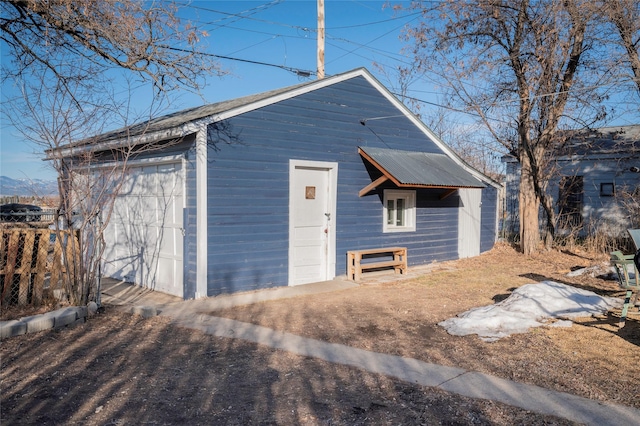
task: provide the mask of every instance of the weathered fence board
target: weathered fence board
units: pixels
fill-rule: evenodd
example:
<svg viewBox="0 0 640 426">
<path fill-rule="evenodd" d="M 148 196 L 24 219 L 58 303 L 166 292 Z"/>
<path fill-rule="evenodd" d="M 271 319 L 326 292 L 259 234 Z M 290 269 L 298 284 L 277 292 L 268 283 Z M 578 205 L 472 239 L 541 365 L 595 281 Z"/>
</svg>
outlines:
<svg viewBox="0 0 640 426">
<path fill-rule="evenodd" d="M 1 287 L 0 305 L 4 306 L 11 305 L 37 305 L 42 303 L 45 289 L 46 278 L 49 277 L 49 287 L 55 288 L 61 280 L 66 272 L 63 257 L 74 260 L 69 265 L 76 265 L 79 260 L 78 240 L 76 234 L 63 230 L 53 243 L 52 235 L 56 235 L 53 230 L 44 229 L 12 228 L 0 230 L 0 283 Z"/>
</svg>

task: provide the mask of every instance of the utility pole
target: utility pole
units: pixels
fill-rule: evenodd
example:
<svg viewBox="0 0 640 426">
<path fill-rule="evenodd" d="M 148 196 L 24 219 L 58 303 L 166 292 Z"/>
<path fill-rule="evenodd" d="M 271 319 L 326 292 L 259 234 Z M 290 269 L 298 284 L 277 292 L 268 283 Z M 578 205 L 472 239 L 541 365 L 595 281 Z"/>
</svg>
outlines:
<svg viewBox="0 0 640 426">
<path fill-rule="evenodd" d="M 318 24 L 317 47 L 317 79 L 323 79 L 325 72 L 324 54 L 325 48 L 325 29 L 324 0 L 317 0 Z"/>
</svg>

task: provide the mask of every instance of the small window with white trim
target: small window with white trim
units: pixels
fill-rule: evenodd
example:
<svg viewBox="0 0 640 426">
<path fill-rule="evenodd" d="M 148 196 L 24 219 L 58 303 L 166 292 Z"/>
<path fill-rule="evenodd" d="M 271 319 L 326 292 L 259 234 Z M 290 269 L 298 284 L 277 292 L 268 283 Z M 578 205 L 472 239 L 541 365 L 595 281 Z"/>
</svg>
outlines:
<svg viewBox="0 0 640 426">
<path fill-rule="evenodd" d="M 411 232 L 416 230 L 416 191 L 408 190 L 384 190 L 383 228 L 383 232 Z"/>
</svg>

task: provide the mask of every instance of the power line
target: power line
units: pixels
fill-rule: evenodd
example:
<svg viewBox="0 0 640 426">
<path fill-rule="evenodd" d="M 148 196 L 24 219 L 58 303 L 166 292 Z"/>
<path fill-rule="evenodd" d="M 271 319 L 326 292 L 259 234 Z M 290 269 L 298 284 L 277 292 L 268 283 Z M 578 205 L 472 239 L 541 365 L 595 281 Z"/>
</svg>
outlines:
<svg viewBox="0 0 640 426">
<path fill-rule="evenodd" d="M 205 52 L 195 52 L 184 49 L 177 48 L 166 46 L 163 47 L 172 50 L 188 53 L 192 53 L 221 59 L 230 60 L 253 64 L 273 67 L 285 70 L 293 73 L 301 77 L 309 77 L 312 75 L 316 75 L 316 71 L 307 70 L 275 64 L 239 58 L 237 58 L 221 55 L 213 54 Z M 403 98 L 412 100 L 418 102 L 436 106 L 440 108 L 448 109 L 452 111 L 482 118 L 479 114 L 466 111 L 428 101 L 414 97 L 409 96 L 393 92 L 389 92 L 401 99 Z M 509 122 L 497 119 L 487 118 L 490 120 L 509 124 Z"/>
<path fill-rule="evenodd" d="M 197 52 L 185 49 L 178 48 L 164 45 L 166 46 L 161 46 L 167 49 L 181 52 L 194 54 L 222 59 L 235 61 L 278 68 L 291 72 L 301 77 L 309 77 L 316 74 L 316 71 L 307 70 L 275 64 L 258 61 L 250 60 L 241 58 L 237 58 L 221 55 L 214 54 L 205 52 Z"/>
<path fill-rule="evenodd" d="M 407 61 L 403 60 L 403 56 L 397 53 L 388 51 L 352 41 L 344 38 L 334 36 L 327 34 L 327 39 L 329 39 L 354 45 L 359 48 L 368 50 L 373 53 L 377 53 L 387 57 L 395 61 L 408 65 L 411 64 Z M 225 28 L 241 31 L 271 36 L 271 38 L 264 41 L 268 41 L 277 38 L 303 39 L 312 40 L 305 36 L 288 35 L 277 33 L 244 28 L 229 26 Z M 336 44 L 327 43 L 332 46 L 349 53 L 353 53 L 358 49 L 350 50 L 346 49 Z M 258 42 L 258 43 L 236 51 L 230 54 L 252 47 L 263 42 Z M 363 59 L 371 60 L 373 59 L 360 55 Z"/>
<path fill-rule="evenodd" d="M 390 56 L 398 54 L 367 46 L 370 44 L 418 18 L 421 12 L 414 12 L 406 15 L 394 17 L 388 19 L 359 24 L 335 27 L 326 27 L 327 31 L 338 29 L 349 29 L 380 24 L 398 20 L 405 20 L 412 17 L 409 21 L 405 22 L 400 26 L 396 27 L 389 31 L 363 45 L 344 38 L 335 37 L 327 33 L 327 38 L 356 45 L 359 48 L 365 48 L 375 52 L 377 51 L 394 60 L 401 61 L 396 57 Z M 199 6 L 189 5 L 185 5 L 185 7 L 216 13 L 248 20 L 289 28 L 310 33 L 316 33 L 317 29 L 304 26 L 294 25 L 251 17 L 245 15 L 246 11 L 238 13 L 232 13 Z M 307 39 L 307 36 L 296 36 L 283 34 L 236 27 L 225 24 L 217 28 L 224 28 L 269 35 L 276 37 L 285 37 L 292 38 Z M 200 21 L 199 25 L 214 25 L 217 21 L 207 22 Z M 356 49 L 348 51 L 344 48 L 346 54 L 334 60 L 338 60 L 346 55 L 355 52 Z M 260 6 L 249 10 L 252 14 L 257 13 Z M 278 4 L 280 2 L 272 2 L 264 6 L 269 6 Z M 266 7 L 261 8 L 266 10 Z"/>
<path fill-rule="evenodd" d="M 395 27 L 392 29 L 384 33 L 368 42 L 364 44 L 364 46 L 368 46 L 368 45 L 393 32 L 398 30 L 410 22 L 411 22 L 417 19 L 419 17 L 416 17 L 411 20 L 402 24 L 401 26 Z M 336 61 L 349 54 L 354 52 L 358 49 L 355 49 L 350 52 L 348 52 L 341 56 L 331 61 L 332 62 Z"/>
<path fill-rule="evenodd" d="M 356 24 L 347 26 L 331 27 L 327 27 L 326 30 L 348 29 L 357 28 L 367 26 L 375 25 L 403 19 L 421 14 L 421 12 L 415 12 L 409 14 L 384 20 L 371 22 L 360 24 Z"/>
<path fill-rule="evenodd" d="M 183 7 L 191 8 L 208 12 L 216 13 L 230 17 L 239 18 L 235 20 L 243 19 L 289 28 L 313 32 L 317 32 L 317 28 L 313 28 L 289 24 L 268 20 L 251 17 L 245 14 L 247 11 L 236 13 L 226 12 L 205 7 L 188 4 L 184 4 Z M 390 18 L 383 20 L 376 21 L 344 26 L 326 27 L 325 30 L 349 29 L 375 25 L 408 18 L 409 17 L 420 15 L 423 12 L 419 11 L 404 15 Z M 254 14 L 263 9 L 279 4 L 282 0 L 278 0 L 262 6 L 265 7 L 258 7 L 248 10 Z M 215 25 L 217 21 L 213 21 L 211 22 L 203 22 L 204 25 Z M 220 28 L 228 26 L 226 25 L 220 25 Z M 219 21 L 225 20 L 224 18 Z"/>
<path fill-rule="evenodd" d="M 248 9 L 238 13 L 233 13 L 225 12 L 191 4 L 179 4 L 185 8 L 190 8 L 203 11 L 216 13 L 227 16 L 218 21 L 223 21 L 229 17 L 233 17 L 238 18 L 231 22 L 234 22 L 241 19 L 246 19 L 258 21 L 273 24 L 279 24 L 272 21 L 268 21 L 250 17 L 250 16 L 267 9 L 281 3 L 285 0 L 273 0 L 273 1 Z M 216 21 L 204 24 L 214 25 Z M 227 24 L 219 26 L 224 28 Z"/>
<path fill-rule="evenodd" d="M 485 118 L 490 121 L 494 121 L 499 122 L 505 124 L 510 124 L 511 122 L 493 118 L 483 117 L 479 114 L 459 109 L 445 105 L 440 104 L 413 97 L 393 92 L 391 92 L 392 94 L 400 99 L 404 98 L 405 99 L 410 99 L 410 100 L 430 105 L 460 113 L 476 117 L 477 118 Z"/>
</svg>

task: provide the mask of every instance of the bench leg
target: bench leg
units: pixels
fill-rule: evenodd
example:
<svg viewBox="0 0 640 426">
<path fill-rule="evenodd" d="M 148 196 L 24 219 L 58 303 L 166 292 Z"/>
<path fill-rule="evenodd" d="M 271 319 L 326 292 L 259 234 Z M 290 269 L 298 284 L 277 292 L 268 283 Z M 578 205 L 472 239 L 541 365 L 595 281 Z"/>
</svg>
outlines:
<svg viewBox="0 0 640 426">
<path fill-rule="evenodd" d="M 355 276 L 354 263 L 355 257 L 353 253 L 348 251 L 347 256 L 347 276 L 348 280 L 355 280 Z"/>
<path fill-rule="evenodd" d="M 624 326 L 626 322 L 626 318 L 632 294 L 632 290 L 627 290 L 623 306 L 619 323 L 620 328 L 624 327 Z"/>
<path fill-rule="evenodd" d="M 407 262 L 406 253 L 402 252 L 398 252 L 400 253 L 394 253 L 394 261 L 400 263 L 402 263 L 398 266 L 394 267 L 395 273 L 406 274 L 407 270 Z"/>
<path fill-rule="evenodd" d="M 354 257 L 354 281 L 360 281 L 362 272 L 361 266 L 362 254 L 358 253 L 356 253 Z"/>
</svg>

